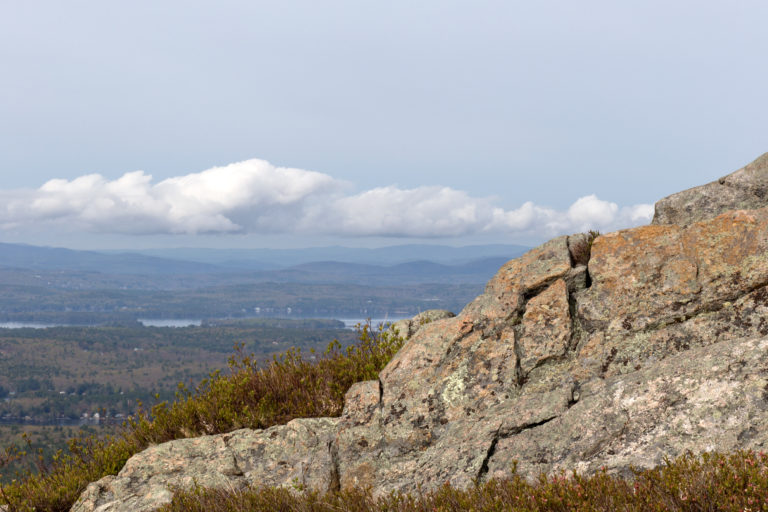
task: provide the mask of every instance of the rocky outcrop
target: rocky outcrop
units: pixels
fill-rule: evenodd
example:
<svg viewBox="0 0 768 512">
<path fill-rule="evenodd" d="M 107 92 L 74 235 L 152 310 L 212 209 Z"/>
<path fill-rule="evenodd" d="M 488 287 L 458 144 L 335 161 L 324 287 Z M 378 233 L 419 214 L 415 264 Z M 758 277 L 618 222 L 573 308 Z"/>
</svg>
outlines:
<svg viewBox="0 0 768 512">
<path fill-rule="evenodd" d="M 711 218 L 727 211 L 739 209 L 755 209 L 768 206 L 768 152 L 743 168 L 708 184 L 683 191 L 664 198 L 656 203 L 652 224 L 658 225 L 669 224 L 678 224 L 683 225 Z"/>
<path fill-rule="evenodd" d="M 650 467 L 686 451 L 762 449 L 768 445 L 768 208 L 730 211 L 702 221 L 639 227 L 591 238 L 584 234 L 557 238 L 504 265 L 482 294 L 456 316 L 417 324 L 418 328 L 375 381 L 356 383 L 347 393 L 341 419 L 304 421 L 328 422 L 296 437 L 291 449 L 284 440 L 289 425 L 255 433 L 241 445 L 265 443 L 269 431 L 278 438 L 272 461 L 263 465 L 237 463 L 238 470 L 225 471 L 235 484 L 289 485 L 298 474 L 300 483 L 319 490 L 371 486 L 375 494 L 433 489 L 447 482 L 462 488 L 492 478 L 510 476 L 513 466 L 526 477 L 560 470 L 590 472 L 604 466 L 610 473 L 629 474 L 631 466 Z M 126 502 L 146 489 L 120 496 L 122 483 L 157 471 L 131 459 L 121 474 L 91 485 L 82 503 Z M 195 477 L 170 469 L 147 489 L 168 489 L 171 481 L 185 485 Z M 214 459 L 228 469 L 221 442 L 211 440 Z M 149 455 L 137 454 L 161 464 L 173 464 L 173 455 Z M 104 510 L 135 510 L 129 506 Z M 221 485 L 213 476 L 209 485 Z"/>
<path fill-rule="evenodd" d="M 591 470 L 604 466 L 615 472 L 627 472 L 630 466 L 648 466 L 682 451 L 755 446 L 765 441 L 765 434 L 741 435 L 768 419 L 760 386 L 768 384 L 762 371 L 768 361 L 761 351 L 767 340 L 743 339 L 768 335 L 768 251 L 768 209 L 751 212 L 733 212 L 693 226 L 647 226 L 601 236 L 593 242 L 588 268 L 577 264 L 570 249 L 583 243 L 579 237 L 560 237 L 505 265 L 479 297 L 455 318 L 424 326 L 381 373 L 380 382 L 359 384 L 346 396 L 349 404 L 367 400 L 367 407 L 344 410 L 337 438 L 341 487 L 371 485 L 379 492 L 435 487 L 446 481 L 464 487 L 479 479 L 508 476 L 514 459 L 519 471 L 531 476 L 561 469 Z M 714 429 L 718 417 L 729 422 Z M 678 424 L 687 416 L 687 428 Z"/>
<path fill-rule="evenodd" d="M 333 470 L 334 462 L 331 446 L 337 419 L 320 418 L 293 420 L 287 424 L 263 430 L 242 429 L 228 434 L 176 440 L 154 446 L 130 458 L 117 476 L 109 476 L 89 485 L 71 510 L 81 512 L 151 511 L 171 501 L 174 489 L 195 487 L 239 489 L 251 484 L 270 486 L 290 486 L 328 491 L 338 486 L 338 478 Z"/>
<path fill-rule="evenodd" d="M 436 309 L 422 312 L 410 319 L 405 319 L 394 322 L 390 327 L 390 331 L 402 337 L 407 339 L 413 336 L 423 325 L 433 321 L 455 317 L 454 313 L 447 310 L 442 310 Z"/>
</svg>

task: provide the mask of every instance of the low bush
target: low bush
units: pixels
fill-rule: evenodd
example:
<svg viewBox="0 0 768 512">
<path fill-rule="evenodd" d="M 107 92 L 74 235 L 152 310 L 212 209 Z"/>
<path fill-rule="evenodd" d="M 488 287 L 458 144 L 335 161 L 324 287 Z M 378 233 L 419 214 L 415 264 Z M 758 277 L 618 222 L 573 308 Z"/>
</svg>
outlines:
<svg viewBox="0 0 768 512">
<path fill-rule="evenodd" d="M 37 472 L 20 475 L 8 485 L 0 488 L 0 505 L 6 505 L 9 511 L 67 511 L 88 484 L 105 476 L 117 474 L 130 456 L 153 444 L 180 438 L 228 432 L 240 428 L 265 428 L 301 417 L 339 416 L 342 410 L 345 391 L 355 382 L 377 378 L 379 372 L 402 345 L 403 339 L 379 327 L 359 326 L 357 343 L 345 349 L 336 341 L 331 342 L 324 354 L 306 357 L 298 350 L 292 350 L 264 365 L 242 352 L 242 346 L 236 348 L 236 355 L 230 359 L 230 372 L 227 376 L 215 371 L 192 392 L 180 387 L 175 403 L 161 403 L 146 411 L 140 410 L 116 435 L 102 439 L 89 437 L 70 441 L 69 453 L 58 453 L 50 464 L 40 459 Z M 5 454 L 6 461 L 25 454 L 18 452 Z"/>
</svg>

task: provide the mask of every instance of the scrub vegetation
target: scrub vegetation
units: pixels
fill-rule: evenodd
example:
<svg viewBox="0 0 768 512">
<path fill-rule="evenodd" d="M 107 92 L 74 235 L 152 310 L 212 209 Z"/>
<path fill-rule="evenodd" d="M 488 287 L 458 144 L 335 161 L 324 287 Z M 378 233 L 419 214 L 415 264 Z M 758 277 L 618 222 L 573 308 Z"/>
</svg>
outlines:
<svg viewBox="0 0 768 512">
<path fill-rule="evenodd" d="M 173 400 L 179 381 L 192 388 L 215 369 L 225 369 L 234 345 L 246 342 L 245 351 L 264 361 L 295 346 L 306 352 L 314 348 L 322 351 L 330 339 L 337 339 L 345 346 L 356 341 L 354 330 L 344 329 L 343 322 L 331 320 L 226 319 L 211 321 L 200 327 L 58 327 L 42 329 L 0 329 L 0 446 L 5 445 L 9 424 L 74 425 L 91 422 L 95 413 L 99 414 L 101 423 L 119 423 L 136 411 L 138 402 L 153 404 L 159 400 Z"/>
<path fill-rule="evenodd" d="M 181 438 L 228 432 L 241 428 L 263 428 L 286 423 L 293 418 L 339 416 L 342 410 L 344 393 L 355 382 L 377 378 L 379 372 L 403 344 L 402 338 L 390 334 L 381 327 L 374 329 L 367 325 L 359 327 L 357 343 L 344 348 L 336 339 L 329 344 L 321 358 L 312 353 L 305 354 L 299 349 L 291 349 L 266 364 L 243 352 L 242 344 L 229 363 L 229 373 L 215 372 L 190 391 L 181 384 L 174 403 L 162 402 L 131 417 L 117 434 L 102 437 L 92 436 L 71 439 L 67 452 L 61 451 L 48 462 L 41 455 L 38 460 L 37 471 L 19 475 L 10 483 L 0 488 L 0 505 L 6 505 L 10 511 L 67 511 L 88 484 L 105 476 L 117 474 L 130 456 L 153 444 Z M 35 455 L 11 445 L 0 457 L 0 468 L 19 459 Z"/>
</svg>

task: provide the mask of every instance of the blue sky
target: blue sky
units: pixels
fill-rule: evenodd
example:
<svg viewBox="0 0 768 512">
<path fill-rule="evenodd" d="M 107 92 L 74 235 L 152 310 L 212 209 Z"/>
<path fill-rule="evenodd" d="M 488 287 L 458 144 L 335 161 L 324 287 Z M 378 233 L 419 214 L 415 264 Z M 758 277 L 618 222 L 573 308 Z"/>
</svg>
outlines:
<svg viewBox="0 0 768 512">
<path fill-rule="evenodd" d="M 709 181 L 738 168 L 767 151 L 768 4 L 760 1 L 708 2 L 518 1 L 217 1 L 109 2 L 34 1 L 0 2 L 0 240 L 87 248 L 129 248 L 171 246 L 252 247 L 342 244 L 371 246 L 426 241 L 456 245 L 484 242 L 536 244 L 558 234 L 593 228 L 607 230 L 646 223 L 652 203 L 670 193 Z"/>
</svg>

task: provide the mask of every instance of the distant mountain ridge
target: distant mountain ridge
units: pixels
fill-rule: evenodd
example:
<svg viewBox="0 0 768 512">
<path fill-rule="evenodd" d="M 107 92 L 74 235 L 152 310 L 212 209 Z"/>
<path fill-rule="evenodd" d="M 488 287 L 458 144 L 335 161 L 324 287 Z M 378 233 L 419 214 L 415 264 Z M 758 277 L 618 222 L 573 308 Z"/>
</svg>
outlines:
<svg viewBox="0 0 768 512">
<path fill-rule="evenodd" d="M 504 257 L 510 259 L 526 252 L 531 247 L 509 244 L 497 244 L 473 245 L 457 247 L 442 245 L 420 244 L 409 244 L 374 248 L 354 248 L 338 246 L 316 247 L 297 249 L 224 249 L 184 248 L 141 250 L 136 253 L 155 257 L 184 260 L 242 269 L 263 270 L 300 265 L 305 263 L 333 261 L 337 262 L 379 265 L 393 265 L 421 260 L 450 265 L 458 265 L 481 259 L 492 257 Z"/>
<path fill-rule="evenodd" d="M 336 247 L 293 249 L 215 250 L 171 249 L 144 252 L 87 251 L 16 244 L 0 243 L 0 268 L 39 271 L 89 272 L 110 275 L 155 276 L 159 275 L 190 276 L 191 284 L 198 280 L 211 286 L 211 279 L 224 282 L 228 280 L 292 282 L 361 282 L 367 284 L 386 284 L 392 281 L 429 282 L 429 277 L 444 282 L 484 282 L 505 262 L 523 253 L 528 248 L 512 245 L 496 245 L 457 247 L 426 245 L 412 245 L 367 249 Z"/>
<path fill-rule="evenodd" d="M 316 283 L 352 283 L 385 286 L 397 283 L 411 284 L 432 283 L 481 283 L 496 272 L 501 266 L 512 258 L 508 257 L 488 257 L 456 265 L 450 265 L 423 260 L 401 263 L 393 265 L 377 265 L 331 261 L 323 261 L 300 264 L 287 268 L 251 274 L 252 279 L 260 275 L 265 281 Z"/>
<path fill-rule="evenodd" d="M 458 248 L 435 246 L 411 246 L 366 250 L 335 248 L 308 249 L 305 255 L 302 250 L 246 251 L 206 250 L 209 261 L 191 261 L 180 258 L 191 254 L 175 251 L 166 252 L 177 259 L 150 254 L 86 251 L 12 244 L 0 244 L 0 317 L 1 321 L 75 325 L 131 324 L 140 318 L 215 318 L 261 316 L 317 317 L 328 318 L 405 317 L 433 307 L 459 309 L 480 292 L 484 283 L 506 262 L 524 252 L 515 246 L 482 246 Z M 322 254 L 331 254 L 350 261 L 316 260 Z M 253 257 L 236 266 L 226 263 L 245 256 Z M 414 256 L 434 257 L 437 261 Z M 257 260 L 261 252 L 268 256 Z"/>
<path fill-rule="evenodd" d="M 211 264 L 165 258 L 128 252 L 116 254 L 110 254 L 93 251 L 75 250 L 63 248 L 45 247 L 21 244 L 0 243 L 0 266 L 29 269 L 86 271 L 116 274 L 189 274 L 215 272 L 218 268 Z"/>
</svg>

